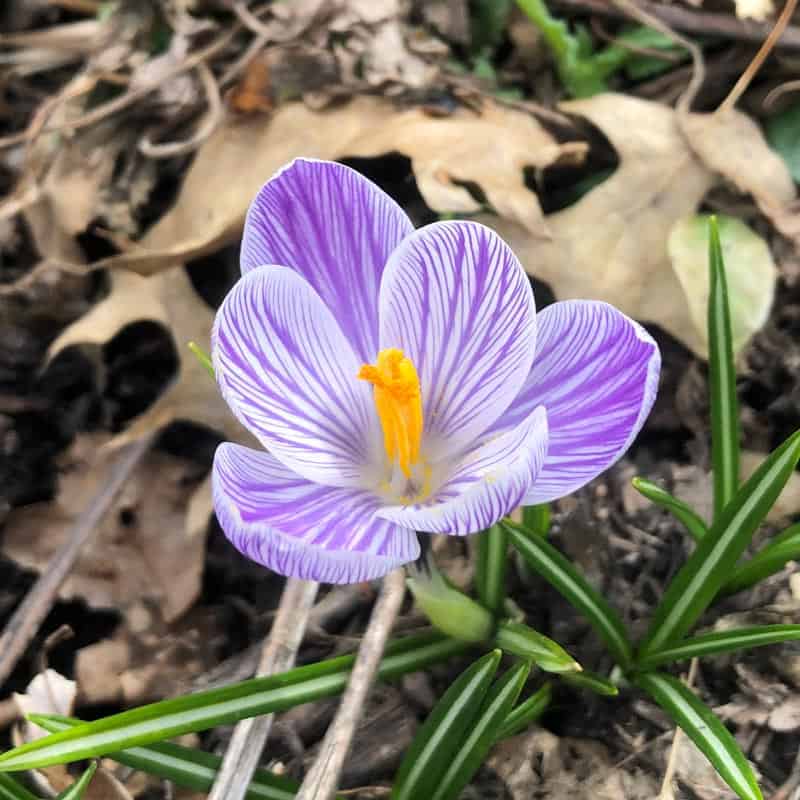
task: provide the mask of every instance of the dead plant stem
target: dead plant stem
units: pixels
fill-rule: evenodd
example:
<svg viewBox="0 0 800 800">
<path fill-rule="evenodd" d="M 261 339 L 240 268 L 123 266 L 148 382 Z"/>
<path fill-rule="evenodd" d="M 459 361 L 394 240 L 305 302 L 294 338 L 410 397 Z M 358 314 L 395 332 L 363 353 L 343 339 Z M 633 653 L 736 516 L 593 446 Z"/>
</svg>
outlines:
<svg viewBox="0 0 800 800">
<path fill-rule="evenodd" d="M 68 536 L 8 622 L 0 638 L 0 686 L 4 683 L 36 634 L 40 626 L 52 607 L 59 589 L 71 571 L 83 548 L 91 537 L 116 496 L 130 475 L 149 449 L 155 434 L 150 434 L 128 445 L 120 452 L 110 470 L 107 481 L 75 522 Z"/>
<path fill-rule="evenodd" d="M 296 796 L 296 800 L 330 800 L 336 793 L 340 775 L 358 723 L 362 716 L 367 695 L 373 683 L 389 634 L 400 609 L 405 591 L 405 571 L 401 568 L 392 572 L 384 579 L 381 591 L 362 641 L 350 679 L 335 717 L 327 731 L 316 759 Z"/>
<path fill-rule="evenodd" d="M 289 578 L 281 597 L 280 605 L 265 643 L 256 675 L 263 676 L 282 672 L 293 667 L 320 584 Z M 207 800 L 240 800 L 244 798 L 270 732 L 274 716 L 270 714 L 240 721 L 236 726 L 219 772 Z"/>
</svg>

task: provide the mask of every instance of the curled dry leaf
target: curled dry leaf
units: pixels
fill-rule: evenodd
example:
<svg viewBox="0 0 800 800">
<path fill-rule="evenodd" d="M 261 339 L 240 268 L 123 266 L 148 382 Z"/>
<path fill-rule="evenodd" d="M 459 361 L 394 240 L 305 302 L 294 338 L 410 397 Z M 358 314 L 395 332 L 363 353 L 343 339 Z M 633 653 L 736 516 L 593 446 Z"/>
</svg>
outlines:
<svg viewBox="0 0 800 800">
<path fill-rule="evenodd" d="M 770 151 L 759 129 L 738 111 L 721 120 L 710 115 L 691 115 L 688 123 L 669 107 L 636 98 L 609 93 L 563 104 L 561 109 L 588 119 L 604 133 L 617 152 L 621 164 L 611 176 L 570 207 L 545 217 L 552 239 L 544 244 L 504 218 L 484 217 L 483 221 L 495 227 L 511 244 L 530 273 L 550 284 L 560 299 L 588 297 L 609 301 L 636 319 L 658 324 L 699 355 L 705 355 L 704 324 L 697 325 L 690 310 L 697 298 L 688 298 L 670 260 L 668 242 L 676 224 L 694 213 L 708 190 L 724 179 L 735 179 L 738 189 L 752 193 L 762 207 L 785 207 L 795 192 L 784 164 Z M 734 129 L 740 140 L 736 147 L 728 143 Z M 727 154 L 727 162 L 718 157 L 719 151 Z M 745 165 L 747 153 L 754 166 Z M 762 288 L 764 296 L 772 291 L 766 286 Z"/>
<path fill-rule="evenodd" d="M 204 542 L 201 536 L 188 541 L 182 534 L 185 508 L 196 481 L 197 466 L 153 451 L 145 457 L 107 513 L 61 590 L 61 597 L 81 597 L 92 607 L 127 609 L 144 599 L 151 599 L 159 604 L 166 620 L 174 620 L 193 603 L 199 591 L 203 568 Z M 42 570 L 69 533 L 72 522 L 84 509 L 106 477 L 110 452 L 104 445 L 108 437 L 84 434 L 79 437 L 62 460 L 62 475 L 59 495 L 55 501 L 18 508 L 10 513 L 4 533 L 3 552 L 26 567 Z"/>
<path fill-rule="evenodd" d="M 21 716 L 31 713 L 69 715 L 73 713 L 77 691 L 75 682 L 68 679 L 52 669 L 48 669 L 34 677 L 27 687 L 26 693 L 15 693 L 12 698 L 19 708 Z M 83 795 L 84 800 L 132 800 L 131 795 L 123 785 L 107 771 L 101 768 L 97 771 L 88 788 Z M 62 791 L 73 784 L 74 778 L 68 771 L 66 765 L 55 765 L 33 772 L 33 778 L 38 787 L 49 796 Z M 47 731 L 27 721 L 23 727 L 21 735 L 14 736 L 16 745 L 47 735 Z"/>
</svg>

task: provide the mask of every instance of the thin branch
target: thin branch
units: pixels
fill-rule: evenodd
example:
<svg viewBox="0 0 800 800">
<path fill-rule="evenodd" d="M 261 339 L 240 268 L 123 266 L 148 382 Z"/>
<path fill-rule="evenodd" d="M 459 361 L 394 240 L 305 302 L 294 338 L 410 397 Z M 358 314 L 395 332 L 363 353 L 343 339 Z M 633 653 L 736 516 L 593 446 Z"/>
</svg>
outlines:
<svg viewBox="0 0 800 800">
<path fill-rule="evenodd" d="M 702 50 L 696 43 L 677 33 L 665 22 L 651 10 L 632 0 L 614 0 L 615 4 L 621 8 L 626 14 L 643 24 L 661 33 L 688 50 L 692 58 L 693 66 L 691 78 L 688 85 L 681 95 L 677 103 L 678 109 L 684 112 L 688 112 L 705 79 L 705 64 Z"/>
<path fill-rule="evenodd" d="M 75 522 L 67 538 L 8 622 L 0 639 L 0 686 L 4 683 L 36 634 L 42 622 L 49 612 L 55 600 L 59 589 L 71 571 L 81 552 L 127 479 L 149 448 L 156 434 L 151 434 L 132 443 L 123 449 L 110 469 L 108 480 L 86 509 Z"/>
<path fill-rule="evenodd" d="M 287 582 L 281 597 L 280 605 L 264 648 L 257 672 L 258 677 L 285 671 L 293 666 L 319 586 L 314 582 L 290 578 Z M 272 714 L 240 721 L 236 726 L 219 772 L 207 800 L 243 800 L 268 738 L 274 718 Z"/>
<path fill-rule="evenodd" d="M 389 574 L 385 579 L 366 631 L 347 687 L 336 715 L 327 731 L 315 761 L 296 796 L 296 800 L 329 800 L 335 795 L 340 775 L 358 723 L 363 713 L 365 700 L 374 680 L 389 634 L 400 609 L 405 592 L 405 571 L 401 568 Z"/>
<path fill-rule="evenodd" d="M 787 27 L 797 6 L 798 0 L 787 0 L 785 5 L 773 28 L 746 69 L 742 74 L 723 102 L 719 106 L 716 113 L 723 113 L 733 108 L 751 82 Z"/>
<path fill-rule="evenodd" d="M 155 159 L 165 159 L 192 152 L 215 131 L 222 119 L 223 113 L 222 101 L 219 88 L 211 70 L 205 62 L 201 62 L 198 66 L 198 71 L 204 87 L 207 99 L 207 111 L 204 119 L 198 126 L 195 132 L 187 139 L 180 141 L 160 143 L 153 143 L 147 135 L 139 142 L 138 150 L 147 157 Z"/>
<path fill-rule="evenodd" d="M 759 44 L 764 41 L 772 27 L 769 23 L 759 23 L 748 20 L 741 20 L 729 13 L 720 13 L 690 10 L 679 6 L 653 2 L 649 0 L 639 0 L 638 7 L 673 28 L 698 36 L 703 35 L 714 36 Z M 558 9 L 586 12 L 613 18 L 620 18 L 627 16 L 607 0 L 555 0 L 554 4 Z M 800 26 L 788 26 L 775 45 L 777 49 L 800 50 Z"/>
</svg>

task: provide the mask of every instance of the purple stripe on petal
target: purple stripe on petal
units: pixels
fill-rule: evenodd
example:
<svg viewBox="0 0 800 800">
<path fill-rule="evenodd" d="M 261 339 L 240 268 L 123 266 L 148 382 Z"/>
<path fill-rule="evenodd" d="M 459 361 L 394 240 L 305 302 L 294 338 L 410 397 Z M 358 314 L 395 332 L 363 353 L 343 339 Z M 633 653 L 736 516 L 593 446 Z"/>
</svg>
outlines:
<svg viewBox="0 0 800 800">
<path fill-rule="evenodd" d="M 284 267 L 267 266 L 248 272 L 233 288 L 218 310 L 212 334 L 212 354 L 216 376 L 223 395 L 237 418 L 285 465 L 306 479 L 333 486 L 363 486 L 370 482 L 375 465 L 382 457 L 382 440 L 370 388 L 356 377 L 360 364 L 329 310 L 308 283 L 297 273 Z"/>
<path fill-rule="evenodd" d="M 511 250 L 493 231 L 475 222 L 436 222 L 409 236 L 392 255 L 383 276 L 380 297 L 380 347 L 400 347 L 413 361 L 421 379 L 424 421 L 423 451 L 429 460 L 437 461 L 465 450 L 505 411 L 524 383 L 535 352 L 535 305 L 527 277 Z"/>
<path fill-rule="evenodd" d="M 423 531 L 461 535 L 477 532 L 490 526 L 519 505 L 539 476 L 548 447 L 548 424 L 545 409 L 540 407 L 514 429 L 496 436 L 463 458 L 454 468 L 450 476 L 427 503 L 410 506 L 390 506 L 377 511 L 379 516 L 401 525 Z"/>
<path fill-rule="evenodd" d="M 242 273 L 266 264 L 283 264 L 299 272 L 314 288 L 332 312 L 353 349 L 362 362 L 373 362 L 378 348 L 378 293 L 382 272 L 390 254 L 414 228 L 398 204 L 375 185 L 351 168 L 333 162 L 297 159 L 275 175 L 259 192 L 247 215 L 241 253 Z"/>
<path fill-rule="evenodd" d="M 545 405 L 551 431 L 547 458 L 538 480 L 525 499 L 525 504 L 543 503 L 569 494 L 587 483 L 616 462 L 628 448 L 641 428 L 655 400 L 660 370 L 660 354 L 656 343 L 642 327 L 610 305 L 601 302 L 576 300 L 554 303 L 538 315 L 539 334 L 536 358 L 525 386 L 507 412 L 495 425 L 495 430 L 513 426 L 535 406 Z"/>
<path fill-rule="evenodd" d="M 216 451 L 212 475 L 214 506 L 221 526 L 231 543 L 247 557 L 283 575 L 329 583 L 354 583 L 381 577 L 396 567 L 419 557 L 419 545 L 415 532 L 374 516 L 382 501 L 365 491 L 316 485 L 291 472 L 270 454 L 225 442 Z"/>
</svg>

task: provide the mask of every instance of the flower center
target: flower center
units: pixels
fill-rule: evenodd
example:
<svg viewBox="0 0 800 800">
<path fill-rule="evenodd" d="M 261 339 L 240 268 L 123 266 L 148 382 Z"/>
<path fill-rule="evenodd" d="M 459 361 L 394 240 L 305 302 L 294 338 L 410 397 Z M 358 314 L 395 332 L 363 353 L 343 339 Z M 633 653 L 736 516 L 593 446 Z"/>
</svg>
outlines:
<svg viewBox="0 0 800 800">
<path fill-rule="evenodd" d="M 418 463 L 423 427 L 423 416 L 419 378 L 414 364 L 399 348 L 387 348 L 379 351 L 375 365 L 366 364 L 361 367 L 357 377 L 374 385 L 374 398 L 384 437 L 385 449 L 390 462 L 397 463 L 407 479 L 411 479 L 411 467 Z"/>
</svg>

